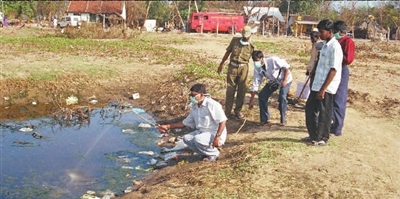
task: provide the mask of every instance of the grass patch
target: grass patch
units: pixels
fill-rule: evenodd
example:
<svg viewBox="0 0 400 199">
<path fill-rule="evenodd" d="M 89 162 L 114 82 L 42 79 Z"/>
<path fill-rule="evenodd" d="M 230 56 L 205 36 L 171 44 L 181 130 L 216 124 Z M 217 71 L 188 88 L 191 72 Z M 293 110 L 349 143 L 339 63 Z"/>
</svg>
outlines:
<svg viewBox="0 0 400 199">
<path fill-rule="evenodd" d="M 270 54 L 282 54 L 284 51 L 284 47 L 281 45 L 275 43 L 269 42 L 265 42 L 255 41 L 254 44 L 257 48 L 258 49 L 263 50 L 261 51 L 266 51 Z"/>
<path fill-rule="evenodd" d="M 186 65 L 184 69 L 180 72 L 175 75 L 174 77 L 179 79 L 184 78 L 193 78 L 189 80 L 192 81 L 198 80 L 203 78 L 214 79 L 220 79 L 222 80 L 226 77 L 219 75 L 216 71 L 217 67 L 218 67 L 216 63 L 212 62 L 208 62 L 204 63 L 193 63 Z"/>
</svg>

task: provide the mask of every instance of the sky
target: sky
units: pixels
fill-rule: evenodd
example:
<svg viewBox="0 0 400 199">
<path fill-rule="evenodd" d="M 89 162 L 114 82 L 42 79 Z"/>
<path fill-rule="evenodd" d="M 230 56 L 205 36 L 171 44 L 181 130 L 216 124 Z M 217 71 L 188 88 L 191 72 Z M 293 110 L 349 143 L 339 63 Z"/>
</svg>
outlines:
<svg viewBox="0 0 400 199">
<path fill-rule="evenodd" d="M 332 1 L 332 6 L 336 8 L 342 7 L 347 5 L 348 7 L 352 6 L 355 1 L 356 3 L 356 7 L 373 7 L 379 5 L 381 3 L 390 2 L 387 0 L 376 1 L 364 0 L 350 1 L 344 0 L 346 1 Z"/>
</svg>

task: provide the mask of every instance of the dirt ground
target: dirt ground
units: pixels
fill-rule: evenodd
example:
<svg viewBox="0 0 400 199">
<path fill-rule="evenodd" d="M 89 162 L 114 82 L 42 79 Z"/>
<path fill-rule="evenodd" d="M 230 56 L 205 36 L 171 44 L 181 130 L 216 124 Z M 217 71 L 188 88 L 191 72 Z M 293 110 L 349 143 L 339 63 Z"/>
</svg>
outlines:
<svg viewBox="0 0 400 199">
<path fill-rule="evenodd" d="M 304 109 L 289 105 L 288 116 L 288 125 L 280 127 L 276 95 L 271 102 L 272 125 L 261 127 L 256 125 L 259 119 L 257 106 L 252 110 L 245 109 L 246 120 L 229 119 L 228 124 L 228 139 L 222 150 L 222 156 L 217 162 L 207 163 L 188 155 L 180 157 L 168 167 L 154 172 L 146 179 L 142 179 L 143 183 L 138 190 L 120 197 L 125 199 L 134 198 L 400 198 L 400 122 L 400 43 L 392 41 L 388 42 L 374 42 L 362 40 L 355 40 L 357 50 L 355 60 L 350 67 L 349 97 L 343 136 L 331 138 L 327 147 L 313 147 L 307 146 L 299 140 L 307 135 L 304 118 Z M 152 59 L 164 59 L 168 54 L 157 57 L 136 58 L 129 61 L 111 56 L 91 55 L 83 57 L 76 55 L 61 55 L 49 52 L 34 52 L 24 53 L 13 48 L 0 55 L 1 65 L 0 87 L 1 101 L 1 119 L 12 119 L 16 120 L 49 115 L 60 109 L 56 102 L 74 93 L 86 102 L 94 97 L 100 101 L 91 107 L 99 107 L 113 100 L 127 101 L 148 111 L 161 123 L 182 119 L 186 113 L 184 109 L 187 102 L 186 92 L 190 85 L 196 82 L 173 77 L 188 63 L 166 64 L 151 63 Z M 142 38 L 158 38 L 163 41 L 177 37 L 189 42 L 177 43 L 160 42 L 162 45 L 181 50 L 191 54 L 196 58 L 188 61 L 195 63 L 205 60 L 215 63 L 216 69 L 232 36 L 228 35 L 202 34 L 151 33 Z M 305 80 L 305 63 L 299 54 L 309 52 L 310 44 L 309 39 L 254 36 L 251 41 L 286 49 L 277 53 L 262 45 L 258 49 L 268 51 L 270 55 L 277 55 L 288 60 L 294 77 L 289 98 L 295 101 L 296 83 Z M 69 70 L 58 76 L 56 81 L 30 81 L 26 78 L 32 71 L 24 68 L 64 68 L 85 62 L 100 67 L 111 65 L 118 69 L 118 74 L 112 78 L 105 77 L 106 72 L 95 78 Z M 196 81 L 206 83 L 213 97 L 224 105 L 225 81 L 221 80 L 203 78 Z M 2 35 L 10 35 L 23 31 L 31 37 L 42 33 L 29 34 L 30 30 L 0 29 Z M 140 99 L 134 101 L 130 96 L 136 92 L 140 92 Z M 184 60 L 183 56 L 177 56 L 174 60 Z M 0 43 L 3 49 L 9 46 L 5 43 Z M 252 77 L 251 71 L 248 79 L 250 85 Z M 9 74 L 19 78 L 8 78 Z M 130 52 L 131 57 L 138 52 Z M 303 99 L 299 104 L 305 104 Z M 36 106 L 32 105 L 35 100 Z"/>
</svg>

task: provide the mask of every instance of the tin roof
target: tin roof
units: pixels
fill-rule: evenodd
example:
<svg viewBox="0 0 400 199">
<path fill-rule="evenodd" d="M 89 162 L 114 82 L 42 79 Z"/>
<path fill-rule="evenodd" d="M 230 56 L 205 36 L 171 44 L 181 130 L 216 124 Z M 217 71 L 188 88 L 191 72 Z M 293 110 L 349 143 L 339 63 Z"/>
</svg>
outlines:
<svg viewBox="0 0 400 199">
<path fill-rule="evenodd" d="M 69 4 L 67 12 L 72 13 L 90 13 L 97 14 L 95 13 L 107 14 L 116 13 L 120 14 L 122 13 L 123 5 L 123 1 L 85 1 L 73 0 L 69 2 Z"/>
</svg>

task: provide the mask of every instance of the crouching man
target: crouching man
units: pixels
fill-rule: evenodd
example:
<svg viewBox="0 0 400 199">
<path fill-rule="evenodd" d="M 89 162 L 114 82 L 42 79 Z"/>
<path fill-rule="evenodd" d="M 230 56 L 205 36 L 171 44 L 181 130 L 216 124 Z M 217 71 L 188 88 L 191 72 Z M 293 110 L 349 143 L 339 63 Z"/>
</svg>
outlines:
<svg viewBox="0 0 400 199">
<path fill-rule="evenodd" d="M 221 104 L 206 95 L 206 86 L 203 84 L 196 84 L 191 87 L 189 96 L 191 103 L 195 105 L 192 107 L 188 116 L 181 122 L 170 124 L 159 125 L 158 128 L 161 132 L 165 132 L 166 130 L 178 128 L 189 127 L 196 130 L 183 136 L 183 140 L 186 145 L 197 154 L 205 156 L 204 161 L 214 161 L 219 157 L 220 153 L 218 147 L 223 145 L 227 136 L 226 124 L 227 118 Z"/>
</svg>

